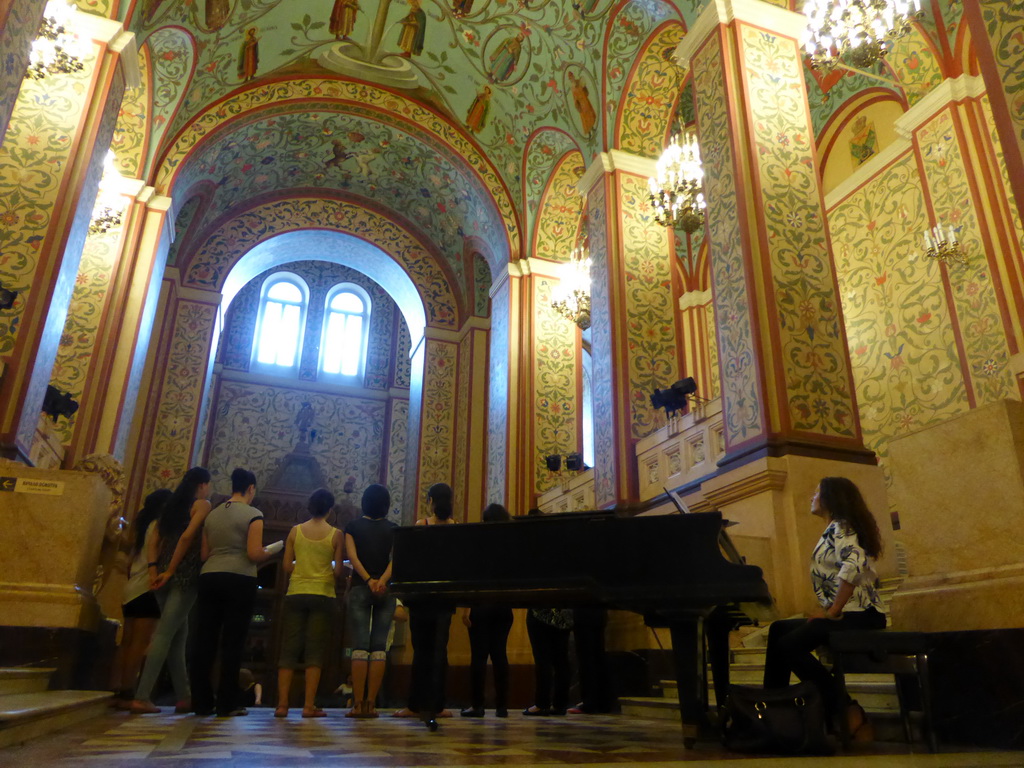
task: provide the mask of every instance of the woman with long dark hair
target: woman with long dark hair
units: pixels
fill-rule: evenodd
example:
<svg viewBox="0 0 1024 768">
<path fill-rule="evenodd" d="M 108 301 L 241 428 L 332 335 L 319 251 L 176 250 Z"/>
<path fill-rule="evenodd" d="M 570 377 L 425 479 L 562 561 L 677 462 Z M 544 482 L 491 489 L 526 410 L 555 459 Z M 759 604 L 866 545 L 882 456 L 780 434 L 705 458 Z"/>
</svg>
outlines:
<svg viewBox="0 0 1024 768">
<path fill-rule="evenodd" d="M 200 562 L 199 538 L 196 534 L 211 509 L 209 501 L 211 474 L 203 467 L 194 467 L 189 469 L 162 509 L 158 520 L 157 531 L 149 548 L 148 570 L 150 581 L 161 607 L 161 615 L 153 636 L 131 710 L 135 714 L 160 713 L 151 701 L 152 691 L 160 671 L 166 660 L 176 697 L 176 712 L 191 712 L 191 692 L 185 658 L 189 613 L 196 600 Z"/>
<path fill-rule="evenodd" d="M 409 608 L 409 628 L 413 649 L 410 690 L 407 706 L 393 714 L 397 717 L 421 717 L 433 731 L 436 727 L 436 718 L 451 717 L 451 712 L 445 708 L 445 686 L 447 671 L 447 645 L 453 608 L 418 606 Z M 416 521 L 416 525 L 439 525 L 454 524 L 453 509 L 453 493 L 451 487 L 444 483 L 435 483 L 427 491 L 428 515 Z"/>
<path fill-rule="evenodd" d="M 803 681 L 813 681 L 820 691 L 827 715 L 837 714 L 846 718 L 849 731 L 855 739 L 870 739 L 870 726 L 861 707 L 853 700 L 839 701 L 839 688 L 835 679 L 813 654 L 814 649 L 827 644 L 831 632 L 884 629 L 886 620 L 877 589 L 877 574 L 872 566 L 882 553 L 882 541 L 878 527 L 857 486 L 849 479 L 842 477 L 827 477 L 822 479 L 811 500 L 811 514 L 827 519 L 828 523 L 812 554 L 811 581 L 822 611 L 808 619 L 800 618 L 774 621 L 769 631 L 764 679 L 764 688 L 782 688 L 788 686 L 791 672 Z"/>
<path fill-rule="evenodd" d="M 160 607 L 155 595 L 151 590 L 147 564 L 148 550 L 147 545 L 157 534 L 157 520 L 163 506 L 172 495 L 170 489 L 159 489 L 146 496 L 143 508 L 137 513 L 131 525 L 132 548 L 129 555 L 128 577 L 122 595 L 123 627 L 121 641 L 114 669 L 114 689 L 117 694 L 116 707 L 129 708 L 135 697 L 135 686 L 139 675 L 141 664 L 160 616 Z"/>
</svg>

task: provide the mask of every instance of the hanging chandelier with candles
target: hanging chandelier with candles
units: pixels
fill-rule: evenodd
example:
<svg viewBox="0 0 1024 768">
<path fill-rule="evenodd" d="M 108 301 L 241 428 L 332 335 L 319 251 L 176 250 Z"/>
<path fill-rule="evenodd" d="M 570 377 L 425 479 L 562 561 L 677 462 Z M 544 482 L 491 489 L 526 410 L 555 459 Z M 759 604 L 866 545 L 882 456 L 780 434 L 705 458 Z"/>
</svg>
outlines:
<svg viewBox="0 0 1024 768">
<path fill-rule="evenodd" d="M 62 0 L 51 0 L 46 5 L 38 36 L 32 43 L 27 76 L 33 79 L 43 79 L 52 74 L 69 74 L 82 71 L 84 67 L 83 61 L 87 53 L 85 44 L 76 33 L 72 32 L 75 10 Z"/>
<path fill-rule="evenodd" d="M 578 326 L 583 331 L 591 326 L 591 279 L 590 275 L 591 261 L 587 250 L 582 246 L 573 250 L 570 260 L 564 267 L 560 282 L 552 293 L 551 305 L 558 313 Z"/>
<path fill-rule="evenodd" d="M 122 177 L 116 166 L 116 157 L 113 151 L 109 150 L 104 160 L 104 171 L 101 179 L 88 230 L 93 235 L 103 234 L 122 224 L 124 208 L 126 201 L 119 188 L 119 183 Z"/>
<path fill-rule="evenodd" d="M 682 138 L 675 133 L 656 164 L 656 176 L 649 178 L 650 199 L 656 222 L 667 227 L 678 227 L 691 234 L 703 226 L 706 205 L 702 190 L 703 172 L 697 140 L 693 134 L 687 134 Z"/>
<path fill-rule="evenodd" d="M 910 32 L 913 22 L 922 16 L 920 0 L 807 0 L 804 6 L 804 14 L 808 20 L 804 45 L 811 67 L 827 73 L 844 63 L 862 69 L 868 67 L 886 55 L 895 40 Z"/>
</svg>

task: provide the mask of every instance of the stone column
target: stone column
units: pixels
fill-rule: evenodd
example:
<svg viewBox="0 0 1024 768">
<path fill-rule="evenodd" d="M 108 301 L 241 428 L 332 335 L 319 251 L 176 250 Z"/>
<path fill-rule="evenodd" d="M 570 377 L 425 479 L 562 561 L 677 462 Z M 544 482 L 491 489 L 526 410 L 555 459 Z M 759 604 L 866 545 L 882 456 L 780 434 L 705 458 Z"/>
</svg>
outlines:
<svg viewBox="0 0 1024 768">
<path fill-rule="evenodd" d="M 696 508 L 717 508 L 737 524 L 730 534 L 749 562 L 761 566 L 782 616 L 815 606 L 805 564 L 823 526 L 809 514 L 810 498 L 821 476 L 845 475 L 857 483 L 878 519 L 885 538 L 890 538 L 884 480 L 873 455 L 863 444 L 818 171 L 804 79 L 805 66 L 798 41 L 807 22 L 803 16 L 757 0 L 715 0 L 702 12 L 677 50 L 677 61 L 692 70 L 698 132 L 705 174 L 704 189 L 708 204 L 706 227 L 715 303 L 726 454 L 715 475 L 702 483 Z M 895 564 L 888 559 L 880 570 L 891 573 Z"/>
<path fill-rule="evenodd" d="M 518 262 L 508 264 L 508 270 L 495 280 L 490 290 L 491 310 L 489 365 L 489 388 L 487 426 L 487 482 L 486 501 L 504 503 L 512 514 L 521 514 L 526 508 L 519 487 L 508 480 L 527 470 L 520 468 L 520 457 L 516 447 L 520 440 L 519 420 L 520 406 L 519 390 L 522 348 L 519 335 L 520 327 L 523 271 Z"/>
<path fill-rule="evenodd" d="M 682 367 L 683 375 L 694 378 L 697 384 L 697 394 L 701 397 L 710 400 L 717 399 L 719 390 L 713 302 L 710 290 L 691 290 L 683 294 L 678 301 L 681 329 L 683 362 Z"/>
<path fill-rule="evenodd" d="M 423 515 L 425 494 L 431 485 L 438 482 L 454 485 L 454 469 L 456 442 L 458 371 L 458 333 L 428 326 L 425 330 L 423 374 L 418 439 L 419 446 L 417 490 L 413 506 L 418 517 Z M 464 509 L 465 499 L 455 497 L 455 512 L 462 519 L 466 518 L 458 513 Z"/>
<path fill-rule="evenodd" d="M 779 455 L 796 450 L 815 450 L 873 461 L 863 448 L 822 195 L 815 166 L 814 135 L 807 106 L 802 53 L 797 41 L 806 23 L 805 17 L 756 0 L 726 0 L 709 5 L 676 51 L 680 65 L 692 68 L 698 127 L 705 171 L 705 192 L 709 202 L 707 230 L 712 266 L 725 418 L 726 462 L 757 453 Z"/>
<path fill-rule="evenodd" d="M 488 322 L 485 318 L 471 317 L 460 332 L 458 351 L 456 422 L 456 443 L 454 461 L 453 488 L 457 503 L 465 508 L 464 522 L 478 522 L 484 505 L 486 456 L 482 449 L 486 444 L 486 410 L 488 367 L 487 352 Z"/>
<path fill-rule="evenodd" d="M 677 346 L 678 334 L 668 230 L 654 222 L 648 202 L 647 179 L 656 172 L 653 160 L 614 150 L 599 155 L 578 184 L 587 201 L 588 230 L 592 272 L 592 333 L 595 463 L 595 503 L 599 508 L 637 501 L 635 443 L 664 424 L 664 416 L 652 408 L 649 398 L 654 389 L 668 387 L 678 379 L 681 369 Z"/>
<path fill-rule="evenodd" d="M 0 455 L 27 460 L 60 340 L 83 249 L 105 155 L 111 139 L 125 85 L 125 74 L 117 67 L 128 34 L 122 32 L 120 23 L 80 13 L 81 34 L 93 40 L 92 55 L 81 73 L 51 76 L 42 81 L 25 80 L 19 93 L 0 155 L 0 246 L 6 257 L 0 272 L 0 283 L 20 293 L 12 309 L 0 313 Z"/>
<path fill-rule="evenodd" d="M 156 265 L 162 236 L 167 234 L 167 213 L 171 199 L 155 195 L 152 187 L 143 187 L 142 181 L 126 180 L 121 184 L 126 200 L 124 222 L 110 232 L 88 236 L 51 383 L 61 391 L 68 391 L 81 404 L 72 423 L 63 426 L 67 466 L 73 466 L 79 457 L 95 452 L 110 453 L 123 461 L 126 428 L 130 423 L 153 321 L 163 264 Z"/>
<path fill-rule="evenodd" d="M 129 504 L 156 489 L 174 486 L 193 461 L 196 447 L 200 441 L 200 427 L 222 294 L 176 286 L 177 270 L 168 270 L 163 315 L 166 323 L 148 365 L 150 375 L 148 397 L 133 470 L 133 491 L 129 497 Z M 141 490 L 135 491 L 135 473 L 142 473 Z"/>
<path fill-rule="evenodd" d="M 1024 220 L 1024 110 L 1021 103 L 1024 98 L 1024 41 L 1019 34 L 1024 25 L 1024 6 L 1013 0 L 978 0 L 964 3 L 963 12 L 970 29 L 970 36 L 992 104 L 993 123 L 999 134 L 1019 219 Z"/>
</svg>

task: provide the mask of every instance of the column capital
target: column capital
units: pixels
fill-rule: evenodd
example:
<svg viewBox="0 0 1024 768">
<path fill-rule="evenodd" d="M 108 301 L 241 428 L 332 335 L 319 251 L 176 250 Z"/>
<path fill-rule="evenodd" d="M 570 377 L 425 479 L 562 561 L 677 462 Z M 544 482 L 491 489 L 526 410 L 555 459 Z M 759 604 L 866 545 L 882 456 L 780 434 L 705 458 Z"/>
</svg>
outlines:
<svg viewBox="0 0 1024 768">
<path fill-rule="evenodd" d="M 981 76 L 960 75 L 960 77 L 946 79 L 930 91 L 894 122 L 897 134 L 906 139 L 912 139 L 914 131 L 949 104 L 981 96 L 986 92 L 985 82 Z"/>
<path fill-rule="evenodd" d="M 761 0 L 711 0 L 698 17 L 676 49 L 674 56 L 677 64 L 685 69 L 689 68 L 690 61 L 697 49 L 718 26 L 728 24 L 735 20 L 743 21 L 772 31 L 793 39 L 800 39 L 807 26 L 807 19 L 803 14 L 788 10 Z"/>
<path fill-rule="evenodd" d="M 656 171 L 657 160 L 614 149 L 607 152 L 599 153 L 587 169 L 577 184 L 577 188 L 584 197 L 602 175 L 618 170 L 640 176 L 650 177 L 655 175 Z"/>
</svg>

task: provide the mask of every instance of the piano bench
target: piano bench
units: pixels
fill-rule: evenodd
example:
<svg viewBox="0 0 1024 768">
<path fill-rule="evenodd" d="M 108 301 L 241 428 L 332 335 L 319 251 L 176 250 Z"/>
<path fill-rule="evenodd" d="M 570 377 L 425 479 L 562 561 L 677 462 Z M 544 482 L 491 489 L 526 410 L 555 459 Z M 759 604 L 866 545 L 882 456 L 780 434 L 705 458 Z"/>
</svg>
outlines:
<svg viewBox="0 0 1024 768">
<path fill-rule="evenodd" d="M 836 632 L 830 635 L 829 646 L 833 660 L 833 673 L 840 687 L 840 701 L 846 701 L 845 673 L 892 674 L 895 680 L 901 719 L 907 743 L 913 740 L 909 713 L 912 708 L 923 712 L 922 733 L 930 751 L 934 753 L 937 749 L 932 707 L 928 660 L 929 654 L 935 646 L 933 636 L 923 632 L 902 632 L 886 630 Z M 839 717 L 842 746 L 848 749 L 850 738 L 845 717 Z"/>
</svg>

